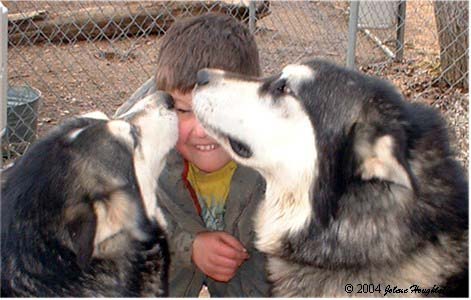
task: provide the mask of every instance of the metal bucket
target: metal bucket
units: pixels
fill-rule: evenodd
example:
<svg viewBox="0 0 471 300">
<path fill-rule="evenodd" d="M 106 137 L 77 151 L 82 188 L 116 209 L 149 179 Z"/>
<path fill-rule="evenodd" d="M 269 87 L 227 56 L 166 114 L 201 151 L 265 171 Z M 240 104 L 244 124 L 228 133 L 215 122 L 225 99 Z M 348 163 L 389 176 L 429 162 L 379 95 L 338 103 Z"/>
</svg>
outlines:
<svg viewBox="0 0 471 300">
<path fill-rule="evenodd" d="M 5 136 L 3 142 L 3 149 L 7 151 L 9 155 L 14 154 L 21 155 L 36 138 L 37 131 L 38 109 L 41 97 L 41 92 L 33 87 L 25 86 L 19 87 L 9 87 L 7 91 L 7 127 Z"/>
</svg>

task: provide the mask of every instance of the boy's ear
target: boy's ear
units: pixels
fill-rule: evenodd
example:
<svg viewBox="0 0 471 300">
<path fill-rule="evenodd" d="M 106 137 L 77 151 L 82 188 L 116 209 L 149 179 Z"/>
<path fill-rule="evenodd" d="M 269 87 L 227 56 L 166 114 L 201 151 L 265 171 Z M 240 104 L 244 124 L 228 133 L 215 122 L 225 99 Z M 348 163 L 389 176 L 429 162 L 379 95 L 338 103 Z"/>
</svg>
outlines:
<svg viewBox="0 0 471 300">
<path fill-rule="evenodd" d="M 71 239 L 73 250 L 75 251 L 77 258 L 77 263 L 82 269 L 86 267 L 90 261 L 94 250 L 94 242 L 97 224 L 97 219 L 92 207 L 90 204 L 82 204 L 68 210 L 67 213 L 67 217 L 68 221 L 66 225 L 66 228 L 69 233 Z"/>
<path fill-rule="evenodd" d="M 415 185 L 413 179 L 406 157 L 404 141 L 401 141 L 401 134 L 395 131 L 387 133 L 378 123 L 374 125 L 362 123 L 358 123 L 354 126 L 352 150 L 355 162 L 354 175 L 359 176 L 362 180 L 367 181 L 374 179 L 391 182 L 405 187 L 413 190 Z"/>
</svg>

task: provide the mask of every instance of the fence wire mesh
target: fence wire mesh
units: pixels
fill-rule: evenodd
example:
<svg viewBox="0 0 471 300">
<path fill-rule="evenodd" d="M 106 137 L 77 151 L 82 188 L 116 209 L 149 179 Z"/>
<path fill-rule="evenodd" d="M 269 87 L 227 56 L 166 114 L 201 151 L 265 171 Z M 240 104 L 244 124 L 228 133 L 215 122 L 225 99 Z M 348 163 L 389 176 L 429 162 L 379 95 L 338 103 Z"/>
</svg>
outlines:
<svg viewBox="0 0 471 300">
<path fill-rule="evenodd" d="M 164 2 L 146 1 L 2 1 L 8 9 L 8 83 L 10 87 L 34 87 L 41 92 L 40 106 L 33 107 L 38 129 L 31 125 L 31 131 L 40 136 L 67 117 L 93 110 L 101 110 L 109 115 L 153 74 L 161 37 L 175 20 L 212 11 L 229 14 L 240 20 L 253 30 L 258 44 L 264 75 L 279 71 L 284 65 L 312 57 L 323 57 L 344 65 L 349 45 L 348 28 L 351 3 L 346 1 L 253 1 L 255 19 L 250 20 L 249 1 L 168 1 Z M 459 158 L 467 166 L 468 136 L 468 2 L 405 1 L 360 1 L 356 40 L 355 64 L 359 70 L 391 80 L 410 101 L 419 101 L 438 108 L 443 112 L 450 126 Z M 7 160 L 22 153 L 24 147 L 17 147 L 7 138 L 15 134 L 14 126 L 9 124 L 10 136 L 4 137 L 2 142 L 3 156 Z M 8 109 L 8 119 L 15 117 L 26 123 L 23 116 L 15 109 Z"/>
</svg>

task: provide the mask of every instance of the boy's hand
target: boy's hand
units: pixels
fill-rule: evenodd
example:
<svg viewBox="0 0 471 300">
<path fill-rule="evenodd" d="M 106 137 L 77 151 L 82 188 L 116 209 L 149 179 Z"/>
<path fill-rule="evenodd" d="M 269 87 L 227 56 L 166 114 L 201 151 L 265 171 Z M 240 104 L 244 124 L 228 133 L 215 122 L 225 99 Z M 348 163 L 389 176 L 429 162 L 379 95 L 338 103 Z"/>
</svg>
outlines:
<svg viewBox="0 0 471 300">
<path fill-rule="evenodd" d="M 219 231 L 217 232 L 204 232 L 197 235 L 193 243 L 192 250 L 192 260 L 203 273 L 217 281 L 226 282 L 232 279 L 240 265 L 249 257 L 246 250 L 240 242 L 228 233 Z"/>
</svg>

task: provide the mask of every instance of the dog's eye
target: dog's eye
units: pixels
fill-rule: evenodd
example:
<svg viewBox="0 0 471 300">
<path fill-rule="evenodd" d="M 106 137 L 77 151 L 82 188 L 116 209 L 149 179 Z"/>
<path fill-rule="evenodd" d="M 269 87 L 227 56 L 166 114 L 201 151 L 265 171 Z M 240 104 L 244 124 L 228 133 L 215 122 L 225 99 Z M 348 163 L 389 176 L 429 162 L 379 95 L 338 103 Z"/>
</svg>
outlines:
<svg viewBox="0 0 471 300">
<path fill-rule="evenodd" d="M 281 95 L 291 94 L 292 92 L 292 91 L 288 86 L 286 80 L 281 80 L 277 82 L 276 81 L 275 88 L 276 94 Z"/>
<path fill-rule="evenodd" d="M 291 89 L 285 84 L 283 87 L 283 92 L 284 94 L 288 94 L 292 93 Z"/>
</svg>

